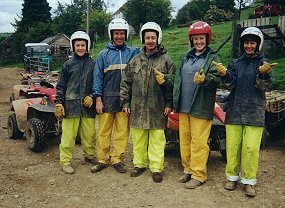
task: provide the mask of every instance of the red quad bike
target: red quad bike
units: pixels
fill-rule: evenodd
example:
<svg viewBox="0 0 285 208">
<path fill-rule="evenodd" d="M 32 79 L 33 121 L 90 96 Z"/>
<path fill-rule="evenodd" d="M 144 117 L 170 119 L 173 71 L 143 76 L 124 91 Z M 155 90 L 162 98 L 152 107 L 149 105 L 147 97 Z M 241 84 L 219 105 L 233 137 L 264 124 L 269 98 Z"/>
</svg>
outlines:
<svg viewBox="0 0 285 208">
<path fill-rule="evenodd" d="M 14 139 L 21 139 L 25 133 L 27 142 L 30 149 L 35 152 L 41 152 L 44 148 L 46 137 L 51 134 L 58 135 L 60 134 L 60 125 L 57 121 L 54 115 L 55 109 L 55 105 L 54 101 L 56 92 L 56 90 L 53 86 L 43 82 L 40 83 L 43 85 L 32 85 L 29 87 L 24 88 L 20 88 L 19 92 L 21 92 L 20 95 L 24 95 L 24 98 L 11 101 L 14 111 L 10 116 L 9 114 L 7 125 L 9 138 Z"/>
<path fill-rule="evenodd" d="M 225 112 L 224 112 L 219 104 L 215 103 L 213 124 L 211 130 L 209 140 L 209 144 L 210 150 L 215 151 L 219 151 L 221 154 L 223 159 L 226 160 L 226 133 L 224 124 L 225 118 Z M 168 120 L 167 129 L 165 130 L 166 136 L 167 144 L 174 143 L 178 143 L 179 141 L 179 136 L 178 132 L 179 126 L 179 118 L 178 113 L 172 113 L 168 115 Z"/>
<path fill-rule="evenodd" d="M 37 89 L 42 88 L 54 88 L 58 79 L 58 72 L 52 72 L 46 73 L 40 72 L 37 72 L 33 73 L 22 73 L 22 77 L 21 84 L 19 85 L 14 85 L 13 87 L 13 91 L 10 96 L 10 102 L 11 110 L 14 110 L 12 104 L 14 100 L 32 98 L 42 97 L 46 94 L 43 94 Z"/>
</svg>

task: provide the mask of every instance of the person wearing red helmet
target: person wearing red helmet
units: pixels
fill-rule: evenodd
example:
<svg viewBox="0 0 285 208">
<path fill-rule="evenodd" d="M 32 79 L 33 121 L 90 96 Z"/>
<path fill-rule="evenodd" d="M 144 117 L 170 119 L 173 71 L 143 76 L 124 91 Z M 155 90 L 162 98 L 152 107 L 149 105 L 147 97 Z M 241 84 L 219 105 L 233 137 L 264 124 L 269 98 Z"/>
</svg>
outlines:
<svg viewBox="0 0 285 208">
<path fill-rule="evenodd" d="M 204 22 L 200 21 L 191 25 L 188 32 L 189 40 L 192 49 L 186 53 L 181 65 L 180 69 L 176 71 L 175 78 L 173 96 L 173 104 L 174 108 L 179 114 L 179 122 L 180 148 L 182 164 L 184 169 L 184 174 L 177 180 L 181 183 L 185 183 L 185 188 L 189 189 L 193 189 L 203 184 L 207 178 L 206 166 L 209 153 L 208 140 L 213 120 L 213 116 L 215 100 L 216 89 L 220 82 L 220 79 L 212 63 L 213 60 L 219 60 L 216 54 L 209 46 L 212 39 L 212 34 L 210 26 Z"/>
</svg>

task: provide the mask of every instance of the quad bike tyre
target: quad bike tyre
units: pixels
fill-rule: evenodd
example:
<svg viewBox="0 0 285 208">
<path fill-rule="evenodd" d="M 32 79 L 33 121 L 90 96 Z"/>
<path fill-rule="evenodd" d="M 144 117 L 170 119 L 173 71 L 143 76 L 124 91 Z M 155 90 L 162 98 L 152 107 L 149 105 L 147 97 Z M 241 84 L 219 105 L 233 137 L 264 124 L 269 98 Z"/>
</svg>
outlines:
<svg viewBox="0 0 285 208">
<path fill-rule="evenodd" d="M 210 133 L 212 133 L 213 140 L 215 141 L 214 143 L 214 147 L 213 147 L 210 149 L 215 149 L 219 151 L 224 161 L 226 161 L 226 134 L 225 127 L 223 126 L 213 126 L 211 127 L 215 130 L 214 131 Z"/>
<path fill-rule="evenodd" d="M 16 118 L 16 114 L 14 113 L 10 115 L 9 115 L 7 123 L 8 135 L 10 139 L 19 139 L 23 138 L 23 134 L 25 134 L 19 130 L 18 127 Z"/>
<path fill-rule="evenodd" d="M 40 152 L 42 151 L 44 147 L 45 137 L 46 137 L 44 129 L 44 125 L 42 121 L 36 118 L 32 118 L 28 121 L 27 126 L 26 135 L 26 139 L 28 143 L 28 147 L 34 152 Z"/>
</svg>

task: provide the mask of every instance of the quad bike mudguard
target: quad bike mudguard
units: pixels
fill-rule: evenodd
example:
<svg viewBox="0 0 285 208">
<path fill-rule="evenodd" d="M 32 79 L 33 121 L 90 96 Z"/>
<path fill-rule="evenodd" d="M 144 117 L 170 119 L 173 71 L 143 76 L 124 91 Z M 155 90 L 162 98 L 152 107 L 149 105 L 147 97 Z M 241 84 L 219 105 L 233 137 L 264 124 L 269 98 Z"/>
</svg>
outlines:
<svg viewBox="0 0 285 208">
<path fill-rule="evenodd" d="M 42 101 L 42 98 L 29 98 L 31 99 L 26 99 L 14 100 L 12 103 L 16 116 L 16 117 L 18 128 L 21 132 L 25 132 L 26 127 L 27 123 L 27 115 L 28 109 L 31 105 L 38 104 Z"/>
</svg>

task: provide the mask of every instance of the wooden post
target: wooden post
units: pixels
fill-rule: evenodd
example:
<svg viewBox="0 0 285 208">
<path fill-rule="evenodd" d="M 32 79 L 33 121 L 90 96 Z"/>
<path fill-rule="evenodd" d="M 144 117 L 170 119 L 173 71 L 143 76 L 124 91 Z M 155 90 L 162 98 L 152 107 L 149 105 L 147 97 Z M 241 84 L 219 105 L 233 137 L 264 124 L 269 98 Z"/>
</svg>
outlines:
<svg viewBox="0 0 285 208">
<path fill-rule="evenodd" d="M 237 31 L 238 33 L 238 29 L 237 26 L 238 28 L 237 22 L 238 16 L 235 14 L 233 18 L 232 25 L 232 42 L 231 55 L 231 59 L 236 58 L 237 58 L 238 54 L 239 43 L 238 42 L 238 36 Z"/>
</svg>

